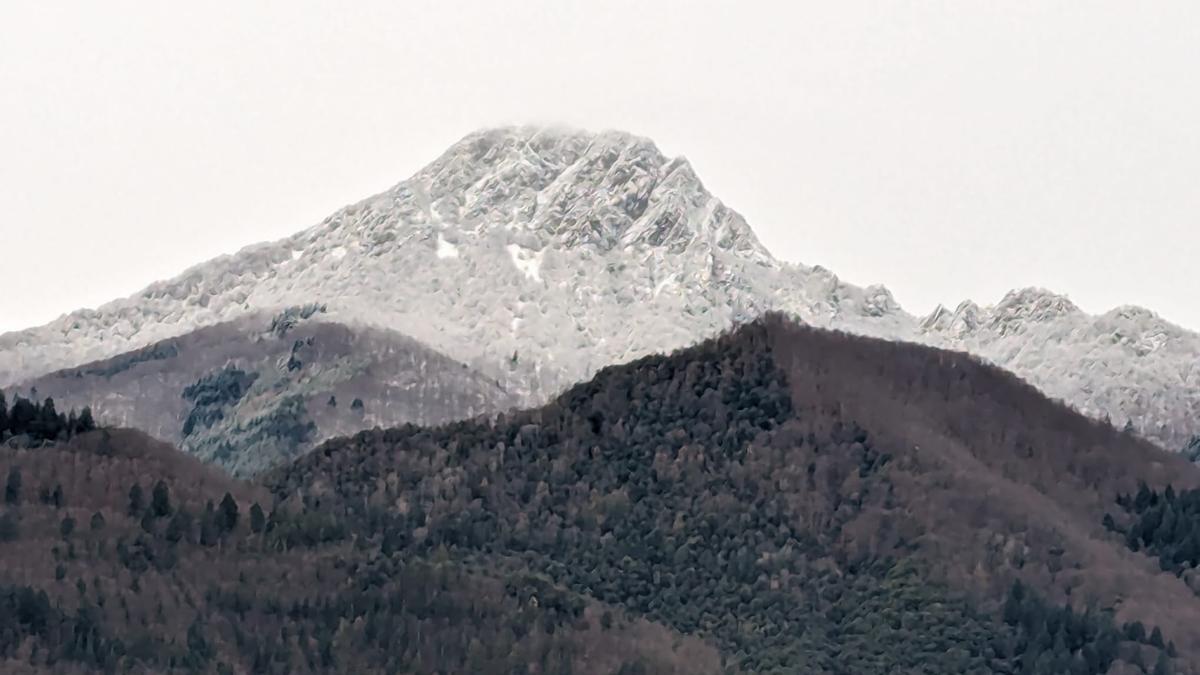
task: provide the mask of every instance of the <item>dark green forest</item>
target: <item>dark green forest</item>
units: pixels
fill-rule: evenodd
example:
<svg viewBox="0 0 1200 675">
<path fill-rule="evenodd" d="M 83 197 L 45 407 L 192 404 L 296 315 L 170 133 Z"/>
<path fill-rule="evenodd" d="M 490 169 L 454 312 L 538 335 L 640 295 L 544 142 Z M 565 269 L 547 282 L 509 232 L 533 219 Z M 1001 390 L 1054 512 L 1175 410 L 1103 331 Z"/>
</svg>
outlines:
<svg viewBox="0 0 1200 675">
<path fill-rule="evenodd" d="M 77 434 L 95 430 L 96 424 L 90 408 L 85 407 L 77 414 L 73 409 L 64 414 L 57 411 L 53 398 L 37 401 L 16 396 L 10 409 L 5 393 L 0 390 L 0 440 L 14 436 L 24 436 L 36 441 L 48 441 L 65 440 Z"/>
<path fill-rule="evenodd" d="M 926 459 L 829 398 L 816 376 L 780 367 L 768 326 L 759 323 L 689 349 L 608 369 L 541 408 L 428 428 L 375 429 L 330 442 L 253 483 L 241 482 L 134 431 L 69 427 L 69 415 L 52 431 L 66 443 L 2 451 L 0 473 L 9 477 L 0 525 L 0 665 L 52 672 L 293 673 L 478 673 L 488 675 L 631 675 L 727 673 L 1019 675 L 1194 672 L 1165 632 L 1180 628 L 1123 618 L 1094 592 L 1071 598 L 1051 576 L 1070 560 L 1060 548 L 995 558 L 976 585 L 962 583 L 949 549 L 932 547 L 942 525 L 919 517 L 917 476 L 956 489 Z M 205 427 L 205 413 L 243 395 L 253 378 L 230 369 L 198 382 L 191 392 L 197 428 Z M 1120 501 L 1139 516 L 1182 498 L 1146 489 Z M 1013 461 L 1029 461 L 1037 440 L 1022 435 L 1013 440 Z M 20 430 L 51 414 L 25 401 Z M 963 368 L 948 369 L 939 354 L 927 370 L 959 382 Z M 816 404 L 797 405 L 796 378 L 806 378 Z M 1040 545 L 1022 523 L 1007 525 L 1015 540 Z M 1155 546 L 1161 535 L 1142 526 L 1138 539 Z M 1070 573 L 1092 573 L 1070 562 Z"/>
<path fill-rule="evenodd" d="M 1123 535 L 1127 546 L 1134 551 L 1141 551 L 1158 559 L 1163 570 L 1181 574 L 1186 570 L 1200 566 L 1200 489 L 1183 490 L 1177 493 L 1171 485 L 1162 491 L 1154 490 L 1142 483 L 1136 493 L 1117 496 L 1117 503 L 1124 511 L 1115 518 L 1106 514 L 1105 526 Z"/>
</svg>

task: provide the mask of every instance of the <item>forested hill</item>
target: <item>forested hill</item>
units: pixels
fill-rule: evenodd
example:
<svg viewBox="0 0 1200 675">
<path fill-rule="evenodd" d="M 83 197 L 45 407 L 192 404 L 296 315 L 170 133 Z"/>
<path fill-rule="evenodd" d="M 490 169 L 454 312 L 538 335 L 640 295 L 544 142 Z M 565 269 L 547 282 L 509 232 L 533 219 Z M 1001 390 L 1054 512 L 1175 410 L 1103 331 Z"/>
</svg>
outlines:
<svg viewBox="0 0 1200 675">
<path fill-rule="evenodd" d="M 0 448 L 0 476 L 8 476 L 0 529 L 0 667 L 4 672 L 439 673 L 616 675 L 686 673 L 1149 675 L 1200 673 L 1200 601 L 1185 544 L 1200 475 L 1187 461 L 1047 400 L 1026 384 L 969 356 L 803 328 L 773 316 L 688 349 L 606 369 L 543 407 L 481 421 L 369 431 L 332 441 L 254 484 L 236 481 L 134 431 L 100 430 L 46 448 Z M 1150 526 L 1170 513 L 1171 533 Z"/>
<path fill-rule="evenodd" d="M 19 391 L 37 390 L 42 397 L 53 397 L 60 406 L 90 407 L 100 423 L 136 428 L 243 478 L 285 462 L 317 445 L 320 441 L 366 428 L 404 423 L 436 424 L 513 407 L 520 401 L 497 381 L 398 332 L 330 322 L 319 305 L 309 304 L 212 325 L 101 361 L 87 363 L 21 383 Z"/>
<path fill-rule="evenodd" d="M 744 672 L 1130 673 L 1195 672 L 1200 660 L 1200 604 L 1185 578 L 1162 572 L 1154 558 L 1130 550 L 1103 523 L 1119 494 L 1147 485 L 1195 487 L 1200 476 L 1188 462 L 1047 399 L 1017 378 L 965 355 L 802 328 L 773 316 L 691 349 L 606 369 L 545 407 L 481 423 L 367 432 L 327 445 L 268 478 L 268 485 L 292 509 L 317 509 L 367 530 L 398 558 L 436 549 L 467 564 L 527 569 L 563 587 L 706 640 Z"/>
</svg>

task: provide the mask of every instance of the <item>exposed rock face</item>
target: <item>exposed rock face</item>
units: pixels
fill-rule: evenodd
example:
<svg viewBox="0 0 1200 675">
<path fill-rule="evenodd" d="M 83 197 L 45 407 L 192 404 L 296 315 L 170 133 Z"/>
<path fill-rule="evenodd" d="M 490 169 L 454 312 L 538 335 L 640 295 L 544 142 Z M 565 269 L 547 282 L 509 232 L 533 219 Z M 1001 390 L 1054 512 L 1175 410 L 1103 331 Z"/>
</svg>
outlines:
<svg viewBox="0 0 1200 675">
<path fill-rule="evenodd" d="M 680 347 L 773 309 L 814 325 L 969 350 L 1008 368 L 1086 412 L 1122 423 L 1129 418 L 1147 435 L 1175 449 L 1200 428 L 1200 338 L 1142 309 L 1126 308 L 1093 318 L 1059 296 L 1036 290 L 1014 292 L 993 308 L 965 303 L 953 312 L 941 309 L 923 320 L 903 312 L 884 287 L 854 287 L 825 269 L 778 261 L 763 247 L 743 218 L 708 192 L 685 159 L 665 157 L 649 140 L 622 133 L 533 128 L 501 128 L 471 134 L 408 180 L 383 193 L 344 208 L 317 225 L 288 238 L 209 261 L 131 297 L 65 316 L 45 326 L 0 336 L 0 385 L 116 354 L 253 312 L 317 302 L 327 305 L 329 319 L 400 331 L 495 379 L 526 402 L 535 403 L 609 364 Z"/>
<path fill-rule="evenodd" d="M 917 338 L 930 344 L 971 352 L 1017 373 L 1053 397 L 1068 402 L 1086 414 L 1110 420 L 1119 427 L 1131 421 L 1138 432 L 1176 451 L 1184 447 L 1200 426 L 1200 336 L 1168 322 L 1146 309 L 1124 306 L 1098 316 L 1088 315 L 1064 297 L 1037 288 L 1011 292 L 994 307 L 980 308 L 966 301 L 951 313 L 941 307 L 923 321 Z"/>
</svg>

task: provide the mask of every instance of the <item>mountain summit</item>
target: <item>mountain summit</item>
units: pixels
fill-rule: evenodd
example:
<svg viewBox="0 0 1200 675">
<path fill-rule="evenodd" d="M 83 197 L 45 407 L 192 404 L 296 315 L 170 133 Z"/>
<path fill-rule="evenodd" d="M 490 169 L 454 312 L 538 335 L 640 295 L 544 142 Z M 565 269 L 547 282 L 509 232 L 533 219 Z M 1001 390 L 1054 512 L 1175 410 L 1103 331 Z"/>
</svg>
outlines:
<svg viewBox="0 0 1200 675">
<path fill-rule="evenodd" d="M 467 137 L 401 187 L 397 195 L 412 195 L 425 206 L 425 222 L 483 234 L 496 228 L 520 232 L 535 249 L 553 243 L 566 247 L 589 246 L 604 251 L 646 244 L 681 252 L 699 241 L 705 246 L 734 251 L 766 262 L 771 257 L 742 218 L 706 191 L 686 159 L 665 157 L 650 140 L 614 131 L 594 135 L 576 131 L 528 128 L 508 128 L 483 131 Z"/>
<path fill-rule="evenodd" d="M 863 331 L 891 316 L 897 336 L 911 323 L 885 290 L 853 288 L 825 270 L 780 263 L 766 251 L 742 217 L 708 193 L 686 160 L 666 158 L 651 141 L 630 135 L 522 127 L 482 131 L 466 137 L 417 174 L 385 192 L 339 210 L 319 224 L 284 240 L 250 247 L 190 269 L 174 279 L 154 284 L 135 296 L 65 316 L 44 327 L 0 337 L 0 383 L 106 356 L 254 311 L 322 302 L 332 318 L 381 325 L 411 335 L 457 358 L 517 380 L 529 392 L 556 390 L 612 362 L 689 344 L 697 338 L 779 306 L 821 325 L 861 318 Z"/>
<path fill-rule="evenodd" d="M 666 157 L 650 140 L 619 132 L 591 133 L 561 128 L 507 127 L 472 133 L 409 179 L 384 192 L 347 207 L 294 236 L 209 261 L 125 299 L 67 315 L 45 326 L 0 336 L 0 384 L 11 384 L 41 373 L 113 355 L 254 312 L 318 303 L 328 306 L 330 320 L 378 326 L 407 334 L 499 381 L 532 404 L 610 364 L 680 347 L 768 311 L 779 310 L 815 326 L 968 350 L 1011 369 L 1046 391 L 1093 415 L 1132 420 L 1145 434 L 1174 447 L 1200 429 L 1200 336 L 1171 325 L 1146 310 L 1123 310 L 1093 318 L 1048 291 L 1019 291 L 989 309 L 965 302 L 954 313 L 943 309 L 922 320 L 903 311 L 883 286 L 854 287 L 826 269 L 779 261 L 765 249 L 742 217 L 708 192 L 686 159 Z"/>
</svg>

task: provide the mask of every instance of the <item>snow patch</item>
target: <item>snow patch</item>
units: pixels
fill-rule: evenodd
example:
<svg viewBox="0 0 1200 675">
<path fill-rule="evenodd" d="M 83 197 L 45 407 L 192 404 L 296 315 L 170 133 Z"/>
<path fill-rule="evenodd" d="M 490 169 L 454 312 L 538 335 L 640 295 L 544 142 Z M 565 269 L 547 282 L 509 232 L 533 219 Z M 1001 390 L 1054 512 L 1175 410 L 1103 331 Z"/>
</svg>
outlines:
<svg viewBox="0 0 1200 675">
<path fill-rule="evenodd" d="M 339 260 L 343 258 L 347 255 L 347 249 L 343 246 L 338 245 L 329 252 L 329 257 L 336 260 Z"/>
<path fill-rule="evenodd" d="M 506 248 L 515 266 L 528 278 L 534 281 L 541 281 L 540 270 L 543 253 L 541 251 L 535 252 L 531 252 L 516 244 L 508 244 Z"/>
<path fill-rule="evenodd" d="M 437 245 L 436 254 L 438 258 L 442 259 L 459 257 L 459 252 L 458 247 L 445 239 L 442 234 L 439 233 L 437 241 Z"/>
</svg>

